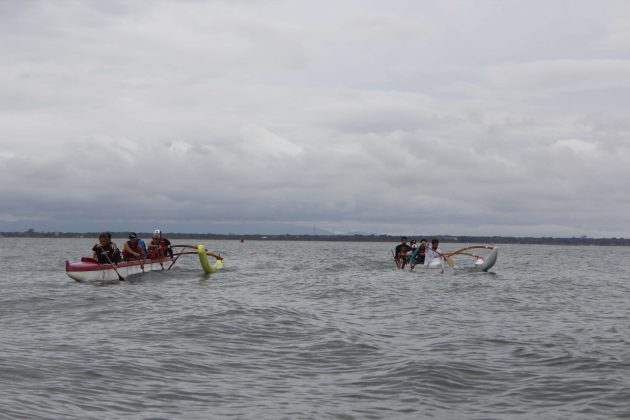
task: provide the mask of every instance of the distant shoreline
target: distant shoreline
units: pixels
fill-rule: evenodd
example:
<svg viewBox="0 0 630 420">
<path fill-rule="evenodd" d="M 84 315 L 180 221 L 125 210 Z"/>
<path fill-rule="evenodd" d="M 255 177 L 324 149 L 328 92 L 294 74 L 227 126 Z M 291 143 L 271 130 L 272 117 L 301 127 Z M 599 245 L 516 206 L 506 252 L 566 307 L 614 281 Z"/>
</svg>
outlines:
<svg viewBox="0 0 630 420">
<path fill-rule="evenodd" d="M 589 245 L 612 246 L 630 246 L 630 239 L 623 238 L 553 237 L 525 237 L 491 236 L 421 235 L 407 235 L 409 239 L 419 240 L 425 238 L 429 240 L 436 238 L 443 243 L 478 243 L 501 244 L 538 244 L 561 245 Z M 280 235 L 246 234 L 242 235 L 232 234 L 194 233 L 167 233 L 166 236 L 170 239 L 195 239 L 256 241 L 260 240 L 275 241 L 281 240 L 288 241 L 324 241 L 357 242 L 386 242 L 395 243 L 400 242 L 400 235 L 364 235 L 360 234 L 348 235 L 304 235 L 286 234 Z M 0 238 L 98 238 L 99 232 L 86 232 L 82 233 L 68 232 L 38 232 L 30 230 L 25 232 L 0 232 Z M 127 232 L 111 232 L 113 238 L 127 238 Z M 142 238 L 150 238 L 152 233 L 139 232 L 138 236 Z"/>
</svg>

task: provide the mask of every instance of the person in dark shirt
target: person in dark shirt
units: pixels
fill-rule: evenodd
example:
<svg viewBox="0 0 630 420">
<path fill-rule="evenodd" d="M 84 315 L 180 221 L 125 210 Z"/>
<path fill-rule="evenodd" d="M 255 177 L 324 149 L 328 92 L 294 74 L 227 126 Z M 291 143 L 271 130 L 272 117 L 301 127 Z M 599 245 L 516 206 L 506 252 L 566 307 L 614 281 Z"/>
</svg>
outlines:
<svg viewBox="0 0 630 420">
<path fill-rule="evenodd" d="M 93 258 L 98 261 L 99 264 L 116 264 L 121 261 L 121 255 L 119 250 L 116 246 L 111 240 L 111 236 L 108 232 L 104 232 L 99 235 L 99 243 L 95 245 L 92 249 L 93 253 Z"/>
<path fill-rule="evenodd" d="M 411 246 L 407 244 L 407 238 L 403 236 L 401 239 L 401 244 L 397 245 L 395 251 L 395 257 L 396 264 L 398 269 L 403 269 L 407 262 L 407 253 L 411 250 Z"/>
</svg>

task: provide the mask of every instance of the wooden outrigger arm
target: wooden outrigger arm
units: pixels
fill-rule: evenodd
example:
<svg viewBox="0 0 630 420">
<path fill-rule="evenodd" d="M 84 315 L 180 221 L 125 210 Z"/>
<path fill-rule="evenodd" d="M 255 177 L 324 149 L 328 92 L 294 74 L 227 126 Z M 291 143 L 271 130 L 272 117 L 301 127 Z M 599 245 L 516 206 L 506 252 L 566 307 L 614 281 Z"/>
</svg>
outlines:
<svg viewBox="0 0 630 420">
<path fill-rule="evenodd" d="M 470 246 L 463 248 L 460 249 L 453 252 L 447 253 L 444 255 L 451 256 L 459 254 L 468 255 L 463 252 L 472 249 L 494 249 L 495 247 L 496 246 L 488 245 L 473 245 L 475 246 Z"/>
</svg>

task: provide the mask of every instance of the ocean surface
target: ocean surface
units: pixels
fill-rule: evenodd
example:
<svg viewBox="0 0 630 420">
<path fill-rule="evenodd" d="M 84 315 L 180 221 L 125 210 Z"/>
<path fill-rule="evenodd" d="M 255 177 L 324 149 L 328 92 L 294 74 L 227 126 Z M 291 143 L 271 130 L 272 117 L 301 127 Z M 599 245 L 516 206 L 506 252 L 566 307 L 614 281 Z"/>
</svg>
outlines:
<svg viewBox="0 0 630 420">
<path fill-rule="evenodd" d="M 207 419 L 211 418 L 268 419 L 338 418 L 345 419 L 426 418 L 457 419 L 605 419 L 630 417 L 630 248 L 621 247 L 573 247 L 534 245 L 501 245 L 497 265 L 488 273 L 448 269 L 443 272 L 396 270 L 390 252 L 396 243 L 236 241 L 172 241 L 176 243 L 202 243 L 225 258 L 225 270 L 205 277 L 195 256 L 182 257 L 170 271 L 148 273 L 119 282 L 86 284 L 76 282 L 65 275 L 65 260 L 75 261 L 87 254 L 97 239 L 22 239 L 0 238 L 0 419 Z M 442 244 L 444 252 L 470 244 Z"/>
</svg>

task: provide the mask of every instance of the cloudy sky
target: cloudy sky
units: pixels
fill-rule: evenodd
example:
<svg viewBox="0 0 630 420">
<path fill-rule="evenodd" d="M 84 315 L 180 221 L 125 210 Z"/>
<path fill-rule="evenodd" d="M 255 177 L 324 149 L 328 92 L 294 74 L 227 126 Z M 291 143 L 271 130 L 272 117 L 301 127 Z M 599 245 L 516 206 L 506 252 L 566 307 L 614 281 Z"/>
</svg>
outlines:
<svg viewBox="0 0 630 420">
<path fill-rule="evenodd" d="M 168 232 L 296 233 L 317 231 L 414 234 L 630 237 L 630 1 L 551 1 L 295 0 L 155 1 L 0 1 L 0 8 L 0 231 L 35 229 L 47 231 L 151 230 L 158 227 Z"/>
</svg>

